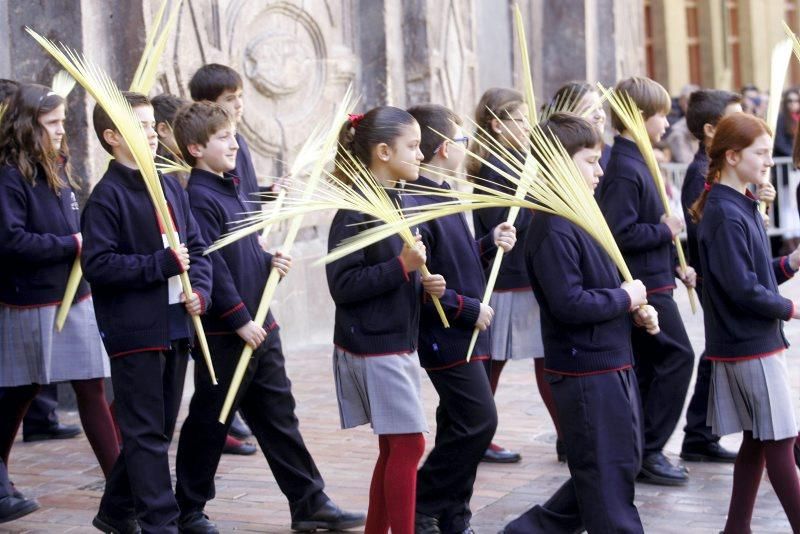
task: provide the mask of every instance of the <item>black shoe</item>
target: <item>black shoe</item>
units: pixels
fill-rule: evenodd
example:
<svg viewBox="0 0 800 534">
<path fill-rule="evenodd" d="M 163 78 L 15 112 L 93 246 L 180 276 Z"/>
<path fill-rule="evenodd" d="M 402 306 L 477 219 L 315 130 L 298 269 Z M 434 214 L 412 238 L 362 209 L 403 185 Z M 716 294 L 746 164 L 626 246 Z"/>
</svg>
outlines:
<svg viewBox="0 0 800 534">
<path fill-rule="evenodd" d="M 24 500 L 25 498 L 23 494 L 17 489 L 13 482 L 8 482 L 10 483 L 12 490 L 11 496 L 16 498 L 19 499 Z"/>
<path fill-rule="evenodd" d="M 36 500 L 32 499 L 19 498 L 12 495 L 0 499 L 0 523 L 3 523 L 15 520 L 36 511 L 40 506 Z"/>
<path fill-rule="evenodd" d="M 256 453 L 257 449 L 255 445 L 241 441 L 229 435 L 230 436 L 226 436 L 226 441 L 223 450 L 223 454 L 242 455 L 248 456 Z"/>
<path fill-rule="evenodd" d="M 209 520 L 207 515 L 206 515 L 201 511 L 196 511 L 190 513 L 185 516 L 180 518 L 178 526 L 179 532 L 191 534 L 219 534 L 219 531 L 214 523 Z"/>
<path fill-rule="evenodd" d="M 557 439 L 556 444 L 556 450 L 558 462 L 563 463 L 567 462 L 566 450 L 565 446 L 562 440 Z"/>
<path fill-rule="evenodd" d="M 92 525 L 99 530 L 108 534 L 140 534 L 141 530 L 136 520 L 132 518 L 120 519 L 116 519 L 109 516 L 100 511 L 99 511 L 92 521 Z"/>
<path fill-rule="evenodd" d="M 415 534 L 441 534 L 441 528 L 440 530 L 438 519 L 421 513 L 415 513 Z"/>
<path fill-rule="evenodd" d="M 521 455 L 516 452 L 510 451 L 502 447 L 492 444 L 485 452 L 482 461 L 489 463 L 516 463 L 521 461 Z"/>
<path fill-rule="evenodd" d="M 336 504 L 329 500 L 319 509 L 309 517 L 305 518 L 292 518 L 291 528 L 293 531 L 308 532 L 318 529 L 329 530 L 343 530 L 363 526 L 366 520 L 366 514 L 362 513 L 348 512 L 341 509 Z"/>
<path fill-rule="evenodd" d="M 687 485 L 689 479 L 687 470 L 685 468 L 672 465 L 666 456 L 660 452 L 648 454 L 643 460 L 641 470 L 638 478 L 643 481 L 658 485 L 677 486 Z"/>
<path fill-rule="evenodd" d="M 697 462 L 734 463 L 737 456 L 736 452 L 730 451 L 721 446 L 718 442 L 705 443 L 690 445 L 684 444 L 679 457 L 685 461 Z"/>
<path fill-rule="evenodd" d="M 246 423 L 242 420 L 238 413 L 235 413 L 228 431 L 229 434 L 240 440 L 243 440 L 247 438 L 252 436 L 252 432 Z"/>
<path fill-rule="evenodd" d="M 25 434 L 23 431 L 23 442 L 32 442 L 49 440 L 54 439 L 68 439 L 73 438 L 81 434 L 81 427 L 78 425 L 65 425 L 58 423 L 45 429 L 38 430 Z"/>
</svg>

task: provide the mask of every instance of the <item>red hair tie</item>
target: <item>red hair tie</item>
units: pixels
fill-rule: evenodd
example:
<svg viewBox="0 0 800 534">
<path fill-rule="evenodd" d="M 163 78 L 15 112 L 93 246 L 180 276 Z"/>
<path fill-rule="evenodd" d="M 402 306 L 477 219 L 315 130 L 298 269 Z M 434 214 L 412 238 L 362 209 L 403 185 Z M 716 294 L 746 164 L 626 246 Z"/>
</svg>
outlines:
<svg viewBox="0 0 800 534">
<path fill-rule="evenodd" d="M 712 187 L 712 184 L 707 182 L 704 184 L 704 188 L 706 192 L 710 192 Z"/>
<path fill-rule="evenodd" d="M 356 129 L 358 125 L 365 115 L 363 114 L 348 114 L 348 119 L 350 124 L 352 128 Z"/>
</svg>

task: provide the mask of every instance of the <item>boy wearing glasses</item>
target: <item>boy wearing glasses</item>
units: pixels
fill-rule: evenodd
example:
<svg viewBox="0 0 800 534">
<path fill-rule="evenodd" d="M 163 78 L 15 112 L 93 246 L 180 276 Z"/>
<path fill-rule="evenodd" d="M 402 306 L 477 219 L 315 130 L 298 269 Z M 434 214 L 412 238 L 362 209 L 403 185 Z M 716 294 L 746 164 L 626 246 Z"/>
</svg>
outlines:
<svg viewBox="0 0 800 534">
<path fill-rule="evenodd" d="M 448 287 L 441 301 L 451 326 L 445 329 L 429 298 L 423 298 L 419 330 L 419 358 L 440 398 L 437 410 L 437 434 L 434 448 L 419 471 L 417 480 L 416 533 L 460 532 L 469 531 L 471 515 L 469 504 L 478 465 L 495 432 L 497 417 L 486 366 L 490 352 L 488 328 L 494 311 L 480 301 L 486 285 L 484 269 L 498 245 L 508 252 L 517 240 L 514 225 L 502 223 L 478 242 L 471 236 L 464 214 L 458 213 L 437 219 L 420 226 L 424 244 L 430 253 L 429 267 L 448 279 Z M 421 195 L 414 197 L 422 205 L 450 200 L 435 193 L 437 189 L 450 190 L 443 174 L 453 174 L 459 171 L 465 158 L 465 147 L 468 140 L 461 129 L 461 119 L 449 109 L 439 105 L 425 104 L 408 109 L 420 125 L 423 162 L 443 173 L 425 176 L 421 172 L 417 181 L 405 188 Z M 465 360 L 474 327 L 481 329 L 470 363 Z M 447 140 L 435 131 L 447 135 Z"/>
</svg>

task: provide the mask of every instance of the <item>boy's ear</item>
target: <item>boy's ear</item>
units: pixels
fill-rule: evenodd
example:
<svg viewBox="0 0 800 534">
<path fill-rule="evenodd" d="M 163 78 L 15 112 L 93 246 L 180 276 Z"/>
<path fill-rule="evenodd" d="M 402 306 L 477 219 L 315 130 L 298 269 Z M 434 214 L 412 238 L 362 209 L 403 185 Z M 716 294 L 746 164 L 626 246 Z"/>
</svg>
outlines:
<svg viewBox="0 0 800 534">
<path fill-rule="evenodd" d="M 206 148 L 202 145 L 197 143 L 192 143 L 187 145 L 187 151 L 195 158 L 203 158 L 203 149 Z"/>
<path fill-rule="evenodd" d="M 156 126 L 156 131 L 159 138 L 169 137 L 172 132 L 172 130 L 168 123 L 164 122 L 159 122 Z"/>
<path fill-rule="evenodd" d="M 707 138 L 713 138 L 716 128 L 715 126 L 709 123 L 705 123 L 703 127 L 704 136 Z"/>
<path fill-rule="evenodd" d="M 115 131 L 111 129 L 107 129 L 102 132 L 103 139 L 109 146 L 116 147 L 121 145 L 121 136 Z"/>
<path fill-rule="evenodd" d="M 449 149 L 450 141 L 448 140 L 444 140 L 438 148 L 436 153 L 442 158 L 446 160 L 449 156 Z"/>
</svg>

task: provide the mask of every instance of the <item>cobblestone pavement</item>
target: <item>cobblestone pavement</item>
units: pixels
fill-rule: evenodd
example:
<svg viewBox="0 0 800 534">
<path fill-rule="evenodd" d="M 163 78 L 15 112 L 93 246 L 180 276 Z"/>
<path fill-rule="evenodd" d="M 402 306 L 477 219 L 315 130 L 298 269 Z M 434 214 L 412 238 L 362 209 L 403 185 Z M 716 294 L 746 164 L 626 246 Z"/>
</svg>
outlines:
<svg viewBox="0 0 800 534">
<path fill-rule="evenodd" d="M 543 502 L 568 476 L 567 467 L 556 462 L 554 431 L 536 389 L 530 361 L 511 362 L 503 373 L 497 399 L 500 421 L 496 442 L 523 454 L 521 464 L 480 466 L 472 504 L 474 512 L 473 526 L 478 533 L 494 533 L 508 521 L 535 503 Z M 339 429 L 328 345 L 296 348 L 287 347 L 288 370 L 294 384 L 303 435 L 327 483 L 327 492 L 344 508 L 366 510 L 371 469 L 377 454 L 377 440 L 367 428 L 345 431 Z M 103 485 L 100 470 L 84 437 L 71 440 L 27 444 L 19 441 L 12 452 L 10 466 L 11 476 L 21 490 L 40 501 L 42 509 L 18 521 L 0 525 L 0 532 L 94 532 L 89 523 L 97 509 Z M 732 465 L 691 464 L 691 482 L 687 487 L 675 488 L 638 484 L 636 501 L 648 533 L 716 533 L 723 527 L 732 483 Z M 217 498 L 208 505 L 207 512 L 223 532 L 241 531 L 279 533 L 289 531 L 288 507 L 260 453 L 250 457 L 223 456 L 217 476 Z M 752 528 L 755 533 L 791 532 L 785 517 L 765 475 L 756 507 Z M 683 289 L 676 294 L 697 354 L 703 346 L 702 315 L 691 316 Z M 429 423 L 433 424 L 436 395 L 427 378 L 422 379 Z M 800 390 L 800 367 L 797 348 L 789 351 L 791 379 L 796 392 Z M 666 447 L 669 455 L 676 458 L 683 435 L 679 427 Z M 782 289 L 790 298 L 800 298 L 800 281 L 790 281 Z M 800 324 L 787 324 L 788 338 L 800 341 Z M 727 436 L 722 443 L 737 448 L 739 436 Z M 62 415 L 63 421 L 77 422 L 77 415 L 72 413 Z M 429 448 L 434 439 L 431 433 L 427 438 Z"/>
</svg>

